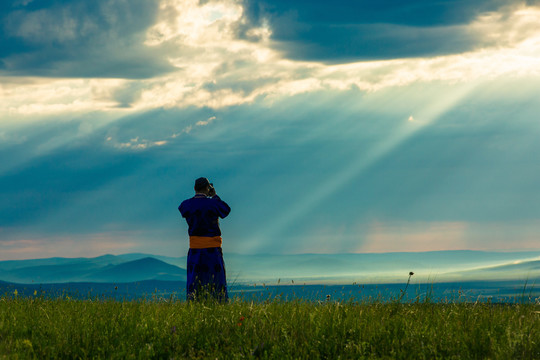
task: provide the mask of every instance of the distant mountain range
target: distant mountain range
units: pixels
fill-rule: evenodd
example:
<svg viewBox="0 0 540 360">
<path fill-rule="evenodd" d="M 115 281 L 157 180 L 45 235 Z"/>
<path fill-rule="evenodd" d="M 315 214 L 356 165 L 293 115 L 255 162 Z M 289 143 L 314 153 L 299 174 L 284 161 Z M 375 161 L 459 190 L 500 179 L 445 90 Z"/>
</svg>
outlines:
<svg viewBox="0 0 540 360">
<path fill-rule="evenodd" d="M 422 283 L 473 281 L 527 281 L 531 283 L 540 280 L 540 251 L 518 252 L 446 251 L 430 252 L 347 254 L 254 255 L 225 254 L 228 282 L 232 285 L 263 283 L 275 285 L 297 283 L 326 284 L 368 284 L 401 283 L 406 281 L 410 271 L 414 272 L 413 282 Z M 93 258 L 58 258 L 0 261 L 0 281 L 23 284 L 94 283 L 128 283 L 150 281 L 170 281 L 184 284 L 186 280 L 186 257 L 172 257 L 144 254 L 124 254 L 122 255 L 105 255 Z"/>
<path fill-rule="evenodd" d="M 186 281 L 186 270 L 147 255 L 143 256 L 129 254 L 124 256 L 107 255 L 94 258 L 76 258 L 72 259 L 62 258 L 56 258 L 33 260 L 11 261 L 0 262 L 0 280 L 13 283 L 40 284 L 79 282 L 108 283 L 126 283 L 149 280 L 172 281 Z"/>
</svg>

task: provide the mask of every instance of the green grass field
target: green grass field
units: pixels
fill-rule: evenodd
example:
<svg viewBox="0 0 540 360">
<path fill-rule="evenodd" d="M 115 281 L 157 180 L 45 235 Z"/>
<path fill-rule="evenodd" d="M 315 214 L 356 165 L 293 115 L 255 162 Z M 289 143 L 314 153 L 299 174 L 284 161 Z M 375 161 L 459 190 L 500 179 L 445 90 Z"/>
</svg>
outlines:
<svg viewBox="0 0 540 360">
<path fill-rule="evenodd" d="M 143 301 L 88 300 L 29 298 L 15 297 L 0 297 L 0 358 L 46 359 L 59 358 L 153 358 L 164 359 L 177 358 L 226 359 L 248 358 L 361 359 L 365 358 L 432 359 L 540 359 L 540 304 L 436 303 L 375 303 L 366 304 L 329 302 L 323 303 L 266 301 L 255 303 L 243 301 L 233 301 L 225 305 L 164 300 Z"/>
</svg>

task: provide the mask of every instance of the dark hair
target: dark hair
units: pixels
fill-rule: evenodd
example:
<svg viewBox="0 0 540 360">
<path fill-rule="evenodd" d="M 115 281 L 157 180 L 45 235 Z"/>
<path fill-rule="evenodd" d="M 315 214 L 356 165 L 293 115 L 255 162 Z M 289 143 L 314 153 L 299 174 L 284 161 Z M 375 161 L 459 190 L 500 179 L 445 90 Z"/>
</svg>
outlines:
<svg viewBox="0 0 540 360">
<path fill-rule="evenodd" d="M 206 189 L 207 186 L 210 185 L 210 184 L 207 178 L 201 177 L 197 179 L 196 179 L 194 188 L 196 192 Z"/>
</svg>

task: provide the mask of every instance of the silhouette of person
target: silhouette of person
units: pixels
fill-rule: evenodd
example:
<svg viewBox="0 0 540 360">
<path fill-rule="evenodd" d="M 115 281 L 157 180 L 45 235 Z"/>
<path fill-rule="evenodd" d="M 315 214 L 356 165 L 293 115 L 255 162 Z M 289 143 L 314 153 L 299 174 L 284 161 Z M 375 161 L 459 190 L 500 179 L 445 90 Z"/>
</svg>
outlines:
<svg viewBox="0 0 540 360">
<path fill-rule="evenodd" d="M 219 218 L 225 218 L 230 212 L 230 207 L 217 195 L 213 186 L 206 177 L 196 179 L 194 188 L 195 196 L 183 201 L 178 208 L 182 216 L 187 221 L 190 246 L 187 261 L 187 273 L 186 296 L 188 301 L 208 297 L 227 302 L 228 297 L 225 268 L 221 246 L 222 242 L 221 231 L 219 225 Z"/>
</svg>

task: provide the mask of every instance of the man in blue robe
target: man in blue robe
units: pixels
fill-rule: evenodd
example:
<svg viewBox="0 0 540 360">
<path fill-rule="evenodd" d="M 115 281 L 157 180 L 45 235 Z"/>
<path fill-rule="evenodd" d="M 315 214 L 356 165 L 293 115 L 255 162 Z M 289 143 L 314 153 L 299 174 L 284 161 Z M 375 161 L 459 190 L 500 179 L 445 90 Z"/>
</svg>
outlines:
<svg viewBox="0 0 540 360">
<path fill-rule="evenodd" d="M 228 298 L 225 269 L 221 245 L 222 241 L 221 232 L 219 226 L 219 218 L 225 218 L 230 212 L 230 207 L 217 195 L 213 186 L 206 178 L 200 177 L 194 183 L 195 196 L 182 202 L 178 209 L 187 222 L 190 241 L 187 263 L 187 301 L 208 296 L 226 302 Z"/>
</svg>

